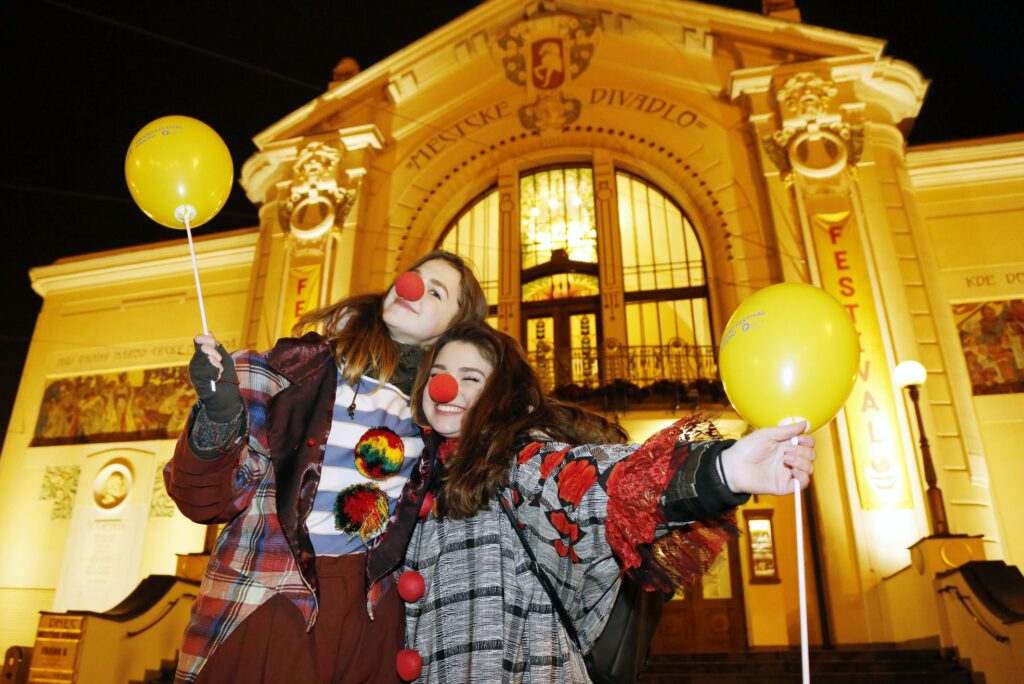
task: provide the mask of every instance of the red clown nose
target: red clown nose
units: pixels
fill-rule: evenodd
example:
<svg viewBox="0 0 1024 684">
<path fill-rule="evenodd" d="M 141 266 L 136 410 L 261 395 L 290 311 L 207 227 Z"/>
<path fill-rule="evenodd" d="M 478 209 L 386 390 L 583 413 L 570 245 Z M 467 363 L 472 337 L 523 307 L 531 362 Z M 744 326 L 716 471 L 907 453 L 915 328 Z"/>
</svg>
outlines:
<svg viewBox="0 0 1024 684">
<path fill-rule="evenodd" d="M 419 275 L 412 271 L 408 271 L 401 274 L 395 281 L 395 288 L 397 295 L 408 301 L 418 301 L 423 295 L 425 290 L 423 281 Z"/>
<path fill-rule="evenodd" d="M 422 657 L 416 650 L 410 649 L 403 649 L 396 655 L 396 669 L 399 676 L 403 681 L 410 682 L 418 678 L 422 670 Z"/>
<path fill-rule="evenodd" d="M 432 377 L 428 385 L 429 396 L 436 404 L 445 404 L 453 400 L 458 394 L 459 389 L 458 384 L 455 378 L 448 374 L 439 374 Z"/>
</svg>

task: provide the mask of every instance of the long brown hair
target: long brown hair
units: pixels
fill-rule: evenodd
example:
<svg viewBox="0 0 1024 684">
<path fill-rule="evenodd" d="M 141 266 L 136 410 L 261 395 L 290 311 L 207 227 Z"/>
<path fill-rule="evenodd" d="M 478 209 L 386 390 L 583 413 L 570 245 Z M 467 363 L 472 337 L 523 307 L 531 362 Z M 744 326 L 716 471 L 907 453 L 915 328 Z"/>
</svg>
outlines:
<svg viewBox="0 0 1024 684">
<path fill-rule="evenodd" d="M 505 480 L 517 446 L 529 438 L 531 431 L 541 431 L 553 440 L 575 445 L 590 443 L 622 443 L 628 439 L 624 429 L 600 416 L 545 396 L 539 376 L 529 363 L 520 345 L 513 338 L 481 322 L 471 322 L 451 327 L 422 359 L 413 393 L 412 408 L 415 419 L 422 425 L 427 425 L 422 409 L 423 394 L 436 356 L 446 344 L 456 341 L 472 344 L 494 367 L 475 403 L 464 416 L 457 450 L 449 457 L 445 468 L 434 477 L 439 480 L 437 502 L 440 510 L 453 518 L 467 518 L 487 506 Z"/>
<path fill-rule="evenodd" d="M 326 340 L 334 347 L 337 362 L 346 382 L 356 385 L 364 373 L 371 372 L 382 384 L 389 380 L 399 364 L 399 350 L 383 319 L 383 302 L 391 287 L 381 293 L 353 296 L 302 316 L 293 328 L 293 335 L 298 336 L 306 329 L 320 328 Z M 451 324 L 473 321 L 481 321 L 486 317 L 488 308 L 483 290 L 467 262 L 458 255 L 436 249 L 413 264 L 409 270 L 415 270 L 428 261 L 442 260 L 452 266 L 460 275 L 460 286 L 458 296 L 458 309 Z"/>
</svg>

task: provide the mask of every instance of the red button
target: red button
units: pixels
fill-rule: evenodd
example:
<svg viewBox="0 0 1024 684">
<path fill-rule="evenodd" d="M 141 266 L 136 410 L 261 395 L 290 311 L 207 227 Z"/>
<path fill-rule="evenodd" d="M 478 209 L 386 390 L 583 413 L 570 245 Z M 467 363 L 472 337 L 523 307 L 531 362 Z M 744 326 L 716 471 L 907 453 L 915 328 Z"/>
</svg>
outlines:
<svg viewBox="0 0 1024 684">
<path fill-rule="evenodd" d="M 422 669 L 422 657 L 419 652 L 413 649 L 404 649 L 399 651 L 396 657 L 396 669 L 399 676 L 403 681 L 411 682 L 420 676 Z"/>
<path fill-rule="evenodd" d="M 425 519 L 430 513 L 434 504 L 434 498 L 430 492 L 427 492 L 424 496 L 419 512 L 419 519 Z"/>
<path fill-rule="evenodd" d="M 425 585 L 424 580 L 421 574 L 415 571 L 405 571 L 400 577 L 398 581 L 398 593 L 403 600 L 410 603 L 417 601 L 422 597 L 425 591 Z"/>
<path fill-rule="evenodd" d="M 317 441 L 313 438 L 309 438 L 307 441 L 307 446 L 311 447 L 316 446 Z"/>
</svg>

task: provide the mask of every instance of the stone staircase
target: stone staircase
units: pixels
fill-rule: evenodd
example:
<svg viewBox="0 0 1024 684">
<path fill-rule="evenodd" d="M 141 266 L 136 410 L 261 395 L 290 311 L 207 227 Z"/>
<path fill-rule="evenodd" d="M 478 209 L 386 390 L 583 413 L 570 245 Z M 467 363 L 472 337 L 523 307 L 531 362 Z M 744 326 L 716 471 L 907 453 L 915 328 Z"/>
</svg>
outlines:
<svg viewBox="0 0 1024 684">
<path fill-rule="evenodd" d="M 850 648 L 822 650 L 813 648 L 810 653 L 810 671 L 812 683 L 826 684 L 972 684 L 971 671 L 963 666 L 952 652 L 935 649 L 906 649 L 874 647 L 858 649 Z M 659 655 L 652 656 L 639 682 L 646 684 L 792 684 L 801 682 L 801 663 L 799 649 L 761 650 L 742 653 L 718 653 Z"/>
<path fill-rule="evenodd" d="M 165 659 L 161 661 L 159 669 L 155 670 L 146 670 L 143 679 L 139 680 L 131 680 L 128 684 L 173 684 L 177 662 L 177 658 L 172 659 Z"/>
</svg>

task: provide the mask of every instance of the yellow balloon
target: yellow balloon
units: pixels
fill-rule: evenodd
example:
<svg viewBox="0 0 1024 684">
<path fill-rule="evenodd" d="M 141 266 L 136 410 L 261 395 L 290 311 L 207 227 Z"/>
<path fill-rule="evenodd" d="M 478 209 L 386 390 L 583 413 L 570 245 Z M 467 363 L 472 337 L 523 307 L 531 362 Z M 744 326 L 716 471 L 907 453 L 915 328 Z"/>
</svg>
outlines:
<svg viewBox="0 0 1024 684">
<path fill-rule="evenodd" d="M 795 417 L 807 419 L 811 432 L 827 424 L 846 402 L 855 384 L 860 354 L 859 338 L 850 313 L 832 296 L 820 288 L 808 284 L 780 283 L 760 290 L 743 302 L 729 320 L 720 346 L 719 369 L 724 388 L 733 406 L 745 420 L 756 427 L 769 427 Z"/>
<path fill-rule="evenodd" d="M 175 115 L 158 118 L 142 128 L 131 142 L 125 160 L 125 177 L 133 199 L 147 216 L 166 227 L 184 229 L 186 214 L 191 227 L 202 225 L 214 217 L 226 202 L 233 182 L 233 165 L 228 148 L 216 132 L 206 124 L 192 117 Z"/>
</svg>

